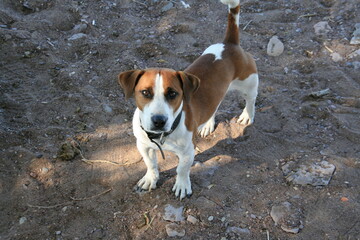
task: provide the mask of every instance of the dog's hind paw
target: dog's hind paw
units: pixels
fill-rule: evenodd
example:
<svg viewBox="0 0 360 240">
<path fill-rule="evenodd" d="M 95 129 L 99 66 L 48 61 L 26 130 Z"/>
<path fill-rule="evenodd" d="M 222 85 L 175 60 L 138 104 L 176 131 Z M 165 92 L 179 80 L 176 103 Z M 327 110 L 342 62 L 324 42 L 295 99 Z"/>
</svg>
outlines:
<svg viewBox="0 0 360 240">
<path fill-rule="evenodd" d="M 215 121 L 213 117 L 209 119 L 198 131 L 199 135 L 204 138 L 205 137 L 212 133 L 214 131 L 215 127 Z"/>
<path fill-rule="evenodd" d="M 245 108 L 237 121 L 238 123 L 246 125 L 251 125 L 253 123 L 254 119 L 254 114 L 250 114 L 247 110 L 246 108 Z"/>
</svg>

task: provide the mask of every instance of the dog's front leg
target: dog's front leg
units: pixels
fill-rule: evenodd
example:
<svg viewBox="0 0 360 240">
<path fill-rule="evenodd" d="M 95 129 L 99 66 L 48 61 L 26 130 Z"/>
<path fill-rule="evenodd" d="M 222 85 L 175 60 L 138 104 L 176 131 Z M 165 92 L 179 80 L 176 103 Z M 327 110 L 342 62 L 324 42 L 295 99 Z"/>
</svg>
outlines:
<svg viewBox="0 0 360 240">
<path fill-rule="evenodd" d="M 158 169 L 156 151 L 153 149 L 144 144 L 139 141 L 137 141 L 137 147 L 139 151 L 142 156 L 147 167 L 147 171 L 143 178 L 139 180 L 138 184 L 137 182 L 137 187 L 146 190 L 156 189 L 156 184 L 159 178 L 159 173 Z"/>
<path fill-rule="evenodd" d="M 179 162 L 177 168 L 177 175 L 175 184 L 172 190 L 175 194 L 176 198 L 180 196 L 180 200 L 184 198 L 186 195 L 189 196 L 192 194 L 191 184 L 190 177 L 190 169 L 192 165 L 194 159 L 194 155 L 195 153 L 193 144 L 192 143 L 188 145 L 188 147 L 177 152 L 176 153 L 179 159 Z"/>
</svg>

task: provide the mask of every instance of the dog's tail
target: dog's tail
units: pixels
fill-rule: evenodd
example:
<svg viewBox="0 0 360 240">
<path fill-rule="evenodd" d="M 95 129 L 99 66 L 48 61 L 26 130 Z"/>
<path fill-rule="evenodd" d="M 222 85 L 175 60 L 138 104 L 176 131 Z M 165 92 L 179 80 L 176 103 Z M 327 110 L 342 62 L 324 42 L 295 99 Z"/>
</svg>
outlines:
<svg viewBox="0 0 360 240">
<path fill-rule="evenodd" d="M 220 0 L 222 3 L 228 5 L 229 9 L 228 19 L 228 23 L 225 36 L 224 43 L 229 43 L 238 44 L 240 43 L 239 34 L 239 22 L 240 4 L 240 0 Z"/>
</svg>

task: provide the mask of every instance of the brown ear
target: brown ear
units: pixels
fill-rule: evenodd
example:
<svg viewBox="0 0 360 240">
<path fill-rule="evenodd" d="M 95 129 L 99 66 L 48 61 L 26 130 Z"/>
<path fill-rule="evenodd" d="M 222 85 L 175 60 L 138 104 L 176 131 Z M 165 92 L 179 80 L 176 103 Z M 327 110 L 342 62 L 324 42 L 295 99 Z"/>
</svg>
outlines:
<svg viewBox="0 0 360 240">
<path fill-rule="evenodd" d="M 196 92 L 200 85 L 200 79 L 194 75 L 192 74 L 181 71 L 179 71 L 176 73 L 178 78 L 179 78 L 182 83 L 184 93 L 184 97 L 185 101 L 189 102 L 192 95 Z"/>
<path fill-rule="evenodd" d="M 133 95 L 134 89 L 138 81 L 143 74 L 144 72 L 144 70 L 129 70 L 131 71 L 126 71 L 119 74 L 118 77 L 118 82 L 123 89 L 124 89 L 125 97 L 127 99 L 131 97 Z"/>
</svg>

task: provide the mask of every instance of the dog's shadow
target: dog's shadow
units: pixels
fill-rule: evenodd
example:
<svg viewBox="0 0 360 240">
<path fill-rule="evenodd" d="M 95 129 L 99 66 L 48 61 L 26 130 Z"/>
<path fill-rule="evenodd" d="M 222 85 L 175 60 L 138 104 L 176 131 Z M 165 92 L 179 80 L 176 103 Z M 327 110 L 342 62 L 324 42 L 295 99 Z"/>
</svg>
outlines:
<svg viewBox="0 0 360 240">
<path fill-rule="evenodd" d="M 196 137 L 194 142 L 196 147 L 196 152 L 192 169 L 197 165 L 201 165 L 206 164 L 207 161 L 211 160 L 220 156 L 226 155 L 231 158 L 238 158 L 242 156 L 241 152 L 241 145 L 244 145 L 251 135 L 251 131 L 247 131 L 253 127 L 247 126 L 236 123 L 234 119 L 229 122 L 220 122 L 216 127 L 215 131 L 207 137 L 203 138 L 199 136 Z M 156 187 L 160 187 L 166 183 L 170 181 L 175 181 L 176 167 L 163 171 L 161 171 L 159 180 Z M 177 158 L 175 154 L 166 154 L 166 157 Z M 205 174 L 205 172 L 201 173 L 200 171 L 200 175 Z M 199 173 L 198 169 L 196 174 Z"/>
</svg>

